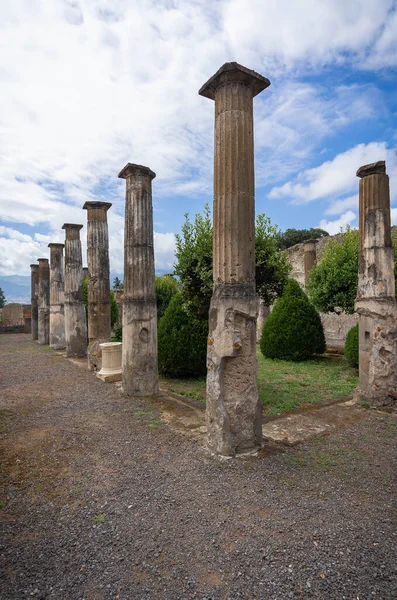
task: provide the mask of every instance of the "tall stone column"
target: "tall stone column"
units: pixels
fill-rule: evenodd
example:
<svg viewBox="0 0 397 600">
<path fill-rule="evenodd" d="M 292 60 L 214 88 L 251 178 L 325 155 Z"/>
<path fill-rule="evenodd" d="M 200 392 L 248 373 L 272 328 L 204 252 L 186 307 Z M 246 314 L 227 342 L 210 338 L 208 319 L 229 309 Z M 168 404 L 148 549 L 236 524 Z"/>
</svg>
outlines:
<svg viewBox="0 0 397 600">
<path fill-rule="evenodd" d="M 51 243 L 47 246 L 50 248 L 50 346 L 54 349 L 61 349 L 65 348 L 65 327 L 64 304 L 64 255 L 63 257 L 64 244 Z"/>
<path fill-rule="evenodd" d="M 305 286 L 307 286 L 309 281 L 309 275 L 311 271 L 316 264 L 316 248 L 317 240 L 307 240 L 304 245 L 304 266 Z"/>
<path fill-rule="evenodd" d="M 107 212 L 112 205 L 111 203 L 91 201 L 84 204 L 83 209 L 87 210 L 87 259 L 89 276 L 88 293 L 88 357 L 89 367 L 93 370 L 101 370 L 101 353 L 100 344 L 111 340 L 110 284 L 109 245 L 108 231 Z"/>
<path fill-rule="evenodd" d="M 41 345 L 49 345 L 49 314 L 50 310 L 49 305 L 50 296 L 49 277 L 49 263 L 47 258 L 39 258 L 38 261 L 39 265 L 38 270 L 38 343 Z"/>
<path fill-rule="evenodd" d="M 87 335 L 86 314 L 84 302 L 83 282 L 82 273 L 82 253 L 80 237 L 80 231 L 84 225 L 76 224 L 65 224 L 61 227 L 65 230 L 65 285 L 64 298 L 65 328 L 66 353 L 67 357 L 82 357 L 86 356 L 87 350 Z"/>
<path fill-rule="evenodd" d="M 33 341 L 38 339 L 38 296 L 39 266 L 36 264 L 30 264 L 31 270 L 31 332 Z"/>
<path fill-rule="evenodd" d="M 359 315 L 359 384 L 358 393 L 360 398 L 375 406 L 397 405 L 397 307 L 395 295 L 394 262 L 391 234 L 389 181 L 384 160 L 358 168 L 357 175 L 360 179 L 359 204 L 359 226 L 360 230 L 358 288 L 356 303 L 356 310 Z"/>
<path fill-rule="evenodd" d="M 207 404 L 206 413 L 208 446 L 214 453 L 228 456 L 253 451 L 261 447 L 262 439 L 262 411 L 257 389 L 256 322 L 258 311 L 258 299 L 255 289 L 255 220 L 254 173 L 253 97 L 269 86 L 270 80 L 236 63 L 227 63 L 200 89 L 199 94 L 215 101 L 214 205 L 213 210 L 214 231 L 213 244 L 213 292 L 209 316 L 209 331 L 207 361 Z"/>
<path fill-rule="evenodd" d="M 124 246 L 124 289 L 123 312 L 123 337 L 122 360 L 123 367 L 122 388 L 126 395 L 148 396 L 158 393 L 157 325 L 157 313 L 155 287 L 154 252 L 153 237 L 152 181 L 156 174 L 147 167 L 128 163 L 119 174 L 120 178 L 126 179 L 126 196 Z"/>
</svg>

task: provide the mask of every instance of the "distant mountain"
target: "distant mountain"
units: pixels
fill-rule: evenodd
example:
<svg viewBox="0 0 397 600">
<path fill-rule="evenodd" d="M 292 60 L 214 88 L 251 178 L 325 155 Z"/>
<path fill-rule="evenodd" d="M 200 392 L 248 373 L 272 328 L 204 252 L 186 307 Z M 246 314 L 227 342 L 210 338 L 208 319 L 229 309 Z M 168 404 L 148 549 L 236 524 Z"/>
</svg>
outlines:
<svg viewBox="0 0 397 600">
<path fill-rule="evenodd" d="M 20 303 L 26 303 L 30 304 L 31 290 L 31 277 L 29 276 L 12 275 L 8 276 L 0 276 L 0 288 L 3 290 L 7 303 L 17 302 Z"/>
</svg>

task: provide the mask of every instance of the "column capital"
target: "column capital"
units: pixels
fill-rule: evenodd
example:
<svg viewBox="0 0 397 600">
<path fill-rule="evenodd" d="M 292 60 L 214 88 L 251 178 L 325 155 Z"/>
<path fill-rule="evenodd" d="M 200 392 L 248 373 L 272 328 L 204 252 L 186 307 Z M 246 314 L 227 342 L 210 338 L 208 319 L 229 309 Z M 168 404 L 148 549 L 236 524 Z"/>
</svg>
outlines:
<svg viewBox="0 0 397 600">
<path fill-rule="evenodd" d="M 37 264 L 30 264 L 30 268 L 33 270 L 38 269 L 39 265 Z"/>
<path fill-rule="evenodd" d="M 40 266 L 40 264 L 44 264 L 49 262 L 48 258 L 38 258 L 37 260 L 39 264 Z"/>
<path fill-rule="evenodd" d="M 60 248 L 58 249 L 64 248 L 64 244 L 62 243 L 49 243 L 48 246 L 50 249 L 53 248 Z"/>
<path fill-rule="evenodd" d="M 126 179 L 130 176 L 142 175 L 149 177 L 152 181 L 156 177 L 156 173 L 155 173 L 149 168 L 145 166 L 140 165 L 131 163 L 127 163 L 127 165 L 122 169 L 118 175 L 119 178 Z"/>
<path fill-rule="evenodd" d="M 65 223 L 62 225 L 62 229 L 66 229 L 64 230 L 71 229 L 77 229 L 78 231 L 82 229 L 84 225 L 80 224 Z"/>
<path fill-rule="evenodd" d="M 386 165 L 385 161 L 377 161 L 377 162 L 369 164 L 362 166 L 357 170 L 356 175 L 357 177 L 362 178 L 374 174 L 386 174 Z"/>
<path fill-rule="evenodd" d="M 215 100 L 215 93 L 219 87 L 227 83 L 234 82 L 243 84 L 250 87 L 252 91 L 252 96 L 254 97 L 269 86 L 270 86 L 270 80 L 263 76 L 235 62 L 230 62 L 223 65 L 200 89 L 198 93 L 200 95 L 210 99 Z"/>
<path fill-rule="evenodd" d="M 95 209 L 102 209 L 107 212 L 112 205 L 112 203 L 97 201 L 86 201 L 82 208 L 86 210 Z"/>
</svg>

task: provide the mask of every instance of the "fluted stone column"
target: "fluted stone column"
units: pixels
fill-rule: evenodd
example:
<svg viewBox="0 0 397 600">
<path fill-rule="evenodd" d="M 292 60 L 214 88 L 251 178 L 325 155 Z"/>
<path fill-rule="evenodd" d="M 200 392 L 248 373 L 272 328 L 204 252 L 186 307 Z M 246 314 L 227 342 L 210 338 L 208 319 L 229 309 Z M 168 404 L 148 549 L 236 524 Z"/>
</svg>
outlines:
<svg viewBox="0 0 397 600">
<path fill-rule="evenodd" d="M 87 348 L 87 335 L 86 314 L 84 302 L 83 282 L 82 273 L 82 253 L 80 237 L 80 231 L 84 225 L 76 224 L 65 224 L 61 227 L 65 230 L 65 286 L 64 297 L 65 329 L 66 353 L 67 357 L 82 357 L 86 356 Z"/>
<path fill-rule="evenodd" d="M 39 265 L 38 272 L 38 343 L 41 345 L 49 345 L 49 315 L 50 311 L 49 302 L 50 289 L 49 284 L 49 263 L 47 258 L 39 258 L 38 261 Z"/>
<path fill-rule="evenodd" d="M 395 295 L 394 262 L 391 233 L 389 180 L 384 160 L 361 167 L 356 173 L 360 180 L 359 205 L 359 225 L 360 231 L 358 287 L 356 303 L 356 311 L 359 315 L 359 383 L 358 394 L 360 398 L 375 406 L 387 406 L 397 404 L 397 307 Z"/>
<path fill-rule="evenodd" d="M 307 240 L 304 245 L 304 266 L 305 286 L 307 286 L 309 281 L 309 274 L 316 264 L 316 248 L 317 240 Z"/>
<path fill-rule="evenodd" d="M 63 257 L 64 244 L 51 243 L 47 246 L 50 248 L 50 346 L 54 349 L 61 349 L 65 348 L 65 327 L 64 304 L 64 255 Z"/>
<path fill-rule="evenodd" d="M 255 221 L 254 174 L 253 97 L 270 85 L 268 79 L 236 63 L 227 63 L 200 89 L 199 94 L 215 101 L 214 207 L 213 212 L 214 227 L 213 248 L 213 294 L 210 307 L 207 364 L 207 404 L 206 413 L 208 446 L 214 453 L 228 456 L 253 451 L 261 447 L 262 439 L 262 411 L 257 389 L 256 322 L 258 311 L 258 297 L 255 290 Z"/>
<path fill-rule="evenodd" d="M 89 276 L 88 293 L 88 357 L 89 367 L 93 370 L 101 370 L 101 351 L 100 344 L 111 340 L 110 284 L 109 245 L 107 214 L 108 209 L 113 205 L 111 203 L 91 201 L 84 204 L 83 209 L 87 210 L 87 259 Z"/>
<path fill-rule="evenodd" d="M 38 290 L 39 272 L 38 274 L 39 266 L 36 264 L 30 264 L 31 270 L 31 332 L 33 341 L 38 339 Z"/>
<path fill-rule="evenodd" d="M 122 363 L 123 367 L 122 388 L 126 395 L 148 396 L 158 393 L 157 327 L 157 313 L 155 287 L 154 252 L 153 239 L 152 181 L 156 174 L 148 168 L 140 165 L 128 163 L 119 174 L 120 178 L 126 179 L 126 196 L 124 246 L 124 283 Z"/>
</svg>

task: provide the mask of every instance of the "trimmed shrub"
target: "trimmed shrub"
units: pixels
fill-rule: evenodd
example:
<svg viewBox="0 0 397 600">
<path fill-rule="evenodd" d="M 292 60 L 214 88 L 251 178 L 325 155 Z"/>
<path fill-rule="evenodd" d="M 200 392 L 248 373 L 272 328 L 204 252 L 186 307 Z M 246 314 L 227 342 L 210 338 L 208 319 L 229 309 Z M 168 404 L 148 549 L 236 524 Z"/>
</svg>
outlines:
<svg viewBox="0 0 397 600">
<path fill-rule="evenodd" d="M 179 290 L 180 286 L 177 280 L 170 274 L 168 274 L 161 276 L 156 276 L 155 279 L 156 296 L 157 310 L 157 316 L 158 322 L 164 314 L 172 298 Z"/>
<path fill-rule="evenodd" d="M 268 358 L 292 361 L 302 361 L 307 360 L 314 355 L 324 353 L 326 348 L 324 332 L 320 317 L 318 313 L 296 281 L 292 279 L 286 284 L 282 298 L 278 299 L 272 312 L 266 320 L 263 328 L 260 346 L 263 355 Z"/>
<path fill-rule="evenodd" d="M 344 354 L 349 365 L 350 366 L 358 369 L 359 365 L 359 325 L 357 324 L 351 328 L 347 334 L 345 344 L 344 350 Z"/>
<path fill-rule="evenodd" d="M 172 299 L 159 323 L 158 330 L 158 353 L 159 369 L 163 374 L 173 377 L 195 377 L 205 374 L 208 331 L 208 322 L 196 319 L 185 310 L 181 293 L 179 291 Z"/>
</svg>

